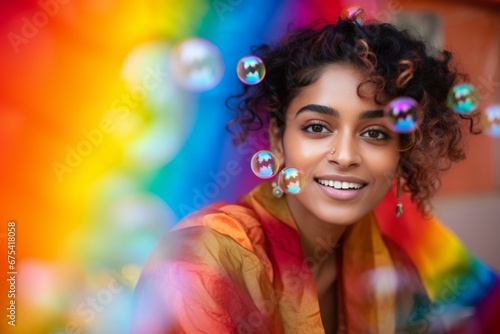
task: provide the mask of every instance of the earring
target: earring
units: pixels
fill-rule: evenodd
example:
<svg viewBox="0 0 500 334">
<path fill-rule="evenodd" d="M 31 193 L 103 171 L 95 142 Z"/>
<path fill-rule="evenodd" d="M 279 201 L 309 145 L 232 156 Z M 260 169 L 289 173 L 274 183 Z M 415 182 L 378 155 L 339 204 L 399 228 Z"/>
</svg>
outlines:
<svg viewBox="0 0 500 334">
<path fill-rule="evenodd" d="M 401 181 L 400 177 L 398 177 L 397 182 L 397 202 L 395 211 L 396 215 L 398 218 L 402 215 L 403 211 L 403 204 L 401 201 Z"/>
<path fill-rule="evenodd" d="M 283 195 L 283 191 L 280 187 L 276 181 L 273 181 L 272 184 L 272 194 L 277 198 L 281 198 Z"/>
</svg>

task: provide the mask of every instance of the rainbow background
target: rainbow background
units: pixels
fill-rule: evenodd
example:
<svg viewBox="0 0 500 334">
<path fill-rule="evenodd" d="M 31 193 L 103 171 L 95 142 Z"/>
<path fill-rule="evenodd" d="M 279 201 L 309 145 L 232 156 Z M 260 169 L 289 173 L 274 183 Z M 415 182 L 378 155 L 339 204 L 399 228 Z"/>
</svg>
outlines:
<svg viewBox="0 0 500 334">
<path fill-rule="evenodd" d="M 251 53 L 252 46 L 276 41 L 290 26 L 302 26 L 314 19 L 336 21 L 340 12 L 350 1 L 318 0 L 305 1 L 233 0 L 143 0 L 22 0 L 1 2 L 0 7 L 0 74 L 0 188 L 0 249 L 7 255 L 7 222 L 16 222 L 16 327 L 8 326 L 2 312 L 0 328 L 1 333 L 126 333 L 133 290 L 144 262 L 161 235 L 188 213 L 212 201 L 233 200 L 260 182 L 251 172 L 249 162 L 251 155 L 265 145 L 265 140 L 257 137 L 245 146 L 236 149 L 223 125 L 234 116 L 225 106 L 226 97 L 241 91 L 235 68 L 240 58 Z M 213 88 L 199 92 L 181 87 L 173 76 L 172 53 L 178 43 L 194 37 L 208 40 L 220 50 L 224 71 L 221 81 Z M 385 1 L 356 1 L 364 7 L 369 17 L 405 8 L 411 1 L 401 0 L 395 5 Z M 1 255 L 0 310 L 9 307 L 6 281 L 7 263 Z"/>
</svg>

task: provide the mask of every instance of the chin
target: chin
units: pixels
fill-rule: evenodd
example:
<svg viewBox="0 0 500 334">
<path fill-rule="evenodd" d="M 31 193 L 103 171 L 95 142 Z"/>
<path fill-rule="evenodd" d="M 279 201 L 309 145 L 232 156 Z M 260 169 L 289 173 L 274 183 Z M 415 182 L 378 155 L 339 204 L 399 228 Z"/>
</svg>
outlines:
<svg viewBox="0 0 500 334">
<path fill-rule="evenodd" d="M 353 212 L 349 209 L 338 211 L 340 210 L 336 209 L 331 212 L 323 214 L 318 218 L 322 221 L 328 224 L 339 225 L 346 226 L 351 225 L 359 221 L 369 213 L 369 211 L 361 213 L 360 215 L 359 211 Z"/>
<path fill-rule="evenodd" d="M 357 222 L 367 215 L 372 210 L 368 210 L 366 206 L 361 207 L 359 204 L 353 203 L 333 203 L 330 201 L 316 201 L 307 205 L 306 202 L 304 206 L 308 212 L 318 220 L 327 224 L 346 226 L 351 225 Z"/>
</svg>

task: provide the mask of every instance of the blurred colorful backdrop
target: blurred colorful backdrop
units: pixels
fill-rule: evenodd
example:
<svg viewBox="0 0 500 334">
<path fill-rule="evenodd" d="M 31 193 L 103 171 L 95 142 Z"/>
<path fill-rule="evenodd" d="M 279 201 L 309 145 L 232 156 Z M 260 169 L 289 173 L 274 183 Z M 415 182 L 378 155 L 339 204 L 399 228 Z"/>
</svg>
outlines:
<svg viewBox="0 0 500 334">
<path fill-rule="evenodd" d="M 471 67 L 471 79 L 477 85 L 483 83 L 481 104 L 498 103 L 500 38 L 499 1 L 445 1 L 431 2 L 412 0 L 379 1 L 293 0 L 143 0 L 3 0 L 0 4 L 0 189 L 0 269 L 1 333 L 127 333 L 132 293 L 143 263 L 163 233 L 187 214 L 213 201 L 235 199 L 260 181 L 250 172 L 249 161 L 252 155 L 266 144 L 264 136 L 254 135 L 246 145 L 236 148 L 224 126 L 234 115 L 225 105 L 227 96 L 240 92 L 240 83 L 236 75 L 236 65 L 241 57 L 251 54 L 251 47 L 264 43 L 272 43 L 291 27 L 304 25 L 317 18 L 335 22 L 342 8 L 353 3 L 362 4 L 369 18 L 388 21 L 407 13 L 433 13 L 447 18 L 441 28 L 444 46 L 460 50 L 464 45 L 454 39 L 462 28 L 450 26 L 449 18 L 467 24 L 466 30 L 480 32 L 468 39 L 469 44 L 479 43 L 481 65 L 474 64 L 479 56 L 463 56 Z M 481 160 L 483 164 L 467 163 L 445 182 L 444 192 L 494 191 L 499 185 L 495 138 L 483 136 L 474 142 L 481 150 L 473 150 L 471 161 Z M 456 187 L 456 179 L 471 172 L 478 175 L 477 181 Z M 14 321 L 10 310 L 13 299 L 15 303 Z M 15 237 L 7 230 L 15 225 Z"/>
</svg>

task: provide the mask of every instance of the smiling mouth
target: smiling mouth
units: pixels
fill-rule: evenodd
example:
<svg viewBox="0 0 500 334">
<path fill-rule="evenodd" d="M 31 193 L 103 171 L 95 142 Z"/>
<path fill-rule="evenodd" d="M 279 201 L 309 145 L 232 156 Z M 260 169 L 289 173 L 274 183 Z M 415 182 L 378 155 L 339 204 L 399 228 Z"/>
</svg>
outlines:
<svg viewBox="0 0 500 334">
<path fill-rule="evenodd" d="M 360 183 L 338 181 L 322 179 L 315 179 L 316 182 L 323 186 L 325 186 L 333 188 L 339 190 L 359 190 L 367 186 L 366 182 L 362 184 Z"/>
</svg>

